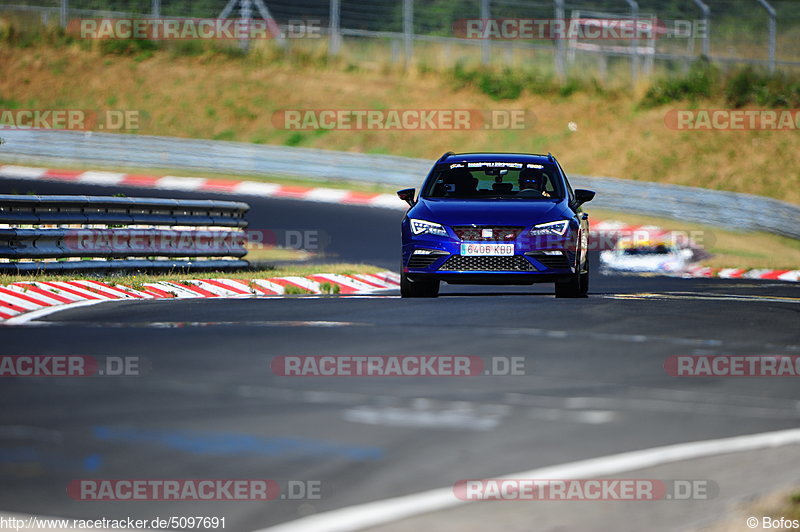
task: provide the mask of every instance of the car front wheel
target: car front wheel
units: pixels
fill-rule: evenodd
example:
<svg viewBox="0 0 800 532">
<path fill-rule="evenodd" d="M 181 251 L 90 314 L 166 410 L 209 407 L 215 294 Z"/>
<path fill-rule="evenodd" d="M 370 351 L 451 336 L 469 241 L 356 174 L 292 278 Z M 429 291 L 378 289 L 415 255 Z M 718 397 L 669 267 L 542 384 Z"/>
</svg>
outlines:
<svg viewBox="0 0 800 532">
<path fill-rule="evenodd" d="M 405 273 L 401 273 L 401 297 L 406 298 L 434 298 L 438 296 L 440 284 L 439 280 L 420 280 L 412 281 Z"/>
<path fill-rule="evenodd" d="M 586 270 L 584 273 L 579 273 L 571 275 L 568 281 L 557 281 L 555 284 L 555 294 L 557 298 L 580 298 L 587 297 L 589 284 L 589 266 L 587 257 L 585 266 Z"/>
</svg>

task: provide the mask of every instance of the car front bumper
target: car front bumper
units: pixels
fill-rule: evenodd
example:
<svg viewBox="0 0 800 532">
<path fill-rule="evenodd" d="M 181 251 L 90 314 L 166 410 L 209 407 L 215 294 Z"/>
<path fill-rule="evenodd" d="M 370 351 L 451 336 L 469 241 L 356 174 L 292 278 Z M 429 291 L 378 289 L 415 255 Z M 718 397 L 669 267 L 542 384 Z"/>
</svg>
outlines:
<svg viewBox="0 0 800 532">
<path fill-rule="evenodd" d="M 404 273 L 413 280 L 436 279 L 455 284 L 527 284 L 565 280 L 576 272 L 576 244 L 570 237 L 522 238 L 507 242 L 474 242 L 434 236 L 404 234 L 402 265 Z M 470 256 L 462 255 L 461 243 L 485 244 L 490 243 L 514 244 L 514 254 L 502 256 Z"/>
</svg>

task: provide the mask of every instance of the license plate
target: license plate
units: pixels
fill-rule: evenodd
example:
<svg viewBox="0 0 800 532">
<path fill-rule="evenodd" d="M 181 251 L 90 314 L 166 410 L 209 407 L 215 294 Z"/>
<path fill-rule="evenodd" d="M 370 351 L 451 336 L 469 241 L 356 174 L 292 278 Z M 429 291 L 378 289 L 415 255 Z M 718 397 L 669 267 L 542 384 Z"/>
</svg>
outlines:
<svg viewBox="0 0 800 532">
<path fill-rule="evenodd" d="M 478 243 L 461 243 L 461 256 L 510 256 L 514 255 L 514 244 Z"/>
</svg>

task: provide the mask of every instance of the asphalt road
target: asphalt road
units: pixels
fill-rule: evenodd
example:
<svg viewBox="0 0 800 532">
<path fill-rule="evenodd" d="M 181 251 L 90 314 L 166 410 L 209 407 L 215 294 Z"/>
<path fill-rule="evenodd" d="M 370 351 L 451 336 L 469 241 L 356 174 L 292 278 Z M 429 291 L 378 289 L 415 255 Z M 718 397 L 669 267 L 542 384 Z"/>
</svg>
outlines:
<svg viewBox="0 0 800 532">
<path fill-rule="evenodd" d="M 315 512 L 448 485 L 460 479 L 494 476 L 585 458 L 674 443 L 797 427 L 800 420 L 800 389 L 793 378 L 676 378 L 662 368 L 668 356 L 690 354 L 800 355 L 800 285 L 749 281 L 593 276 L 588 300 L 556 300 L 550 286 L 490 289 L 448 286 L 436 300 L 402 300 L 395 296 L 131 302 L 116 302 L 55 313 L 38 326 L 0 327 L 0 354 L 68 354 L 137 357 L 145 369 L 140 376 L 75 378 L 6 379 L 0 390 L 0 510 L 80 517 L 226 516 L 228 530 L 253 530 Z M 251 227 L 320 230 L 330 236 L 326 252 L 339 258 L 394 267 L 398 260 L 398 211 L 249 198 Z M 70 481 L 85 478 L 107 479 L 270 478 L 285 486 L 289 480 L 321 482 L 320 499 L 261 502 L 101 502 L 72 500 L 65 491 Z M 278 355 L 468 355 L 524 358 L 524 375 L 459 377 L 282 377 L 271 371 L 270 362 Z M 109 188 L 0 181 L 0 192 L 111 193 Z M 120 190 L 130 195 L 143 195 L 141 190 Z M 167 193 L 173 197 L 197 197 L 189 194 Z"/>
</svg>

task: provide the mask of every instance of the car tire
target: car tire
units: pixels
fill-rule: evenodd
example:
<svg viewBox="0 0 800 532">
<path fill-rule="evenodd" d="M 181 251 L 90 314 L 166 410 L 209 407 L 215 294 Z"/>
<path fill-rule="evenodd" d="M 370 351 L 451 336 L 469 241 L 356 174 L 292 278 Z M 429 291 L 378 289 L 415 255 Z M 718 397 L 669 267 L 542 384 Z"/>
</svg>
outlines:
<svg viewBox="0 0 800 532">
<path fill-rule="evenodd" d="M 405 273 L 401 273 L 401 297 L 406 298 L 433 298 L 438 297 L 440 285 L 440 280 L 411 281 Z"/>
<path fill-rule="evenodd" d="M 589 260 L 587 255 L 585 262 L 585 272 L 580 274 L 580 291 L 582 297 L 587 297 L 588 293 L 589 285 Z"/>
<path fill-rule="evenodd" d="M 575 298 L 580 297 L 580 274 L 574 274 L 569 276 L 569 281 L 555 281 L 555 298 Z"/>
<path fill-rule="evenodd" d="M 555 282 L 555 296 L 558 298 L 582 298 L 587 297 L 589 284 L 589 266 L 587 257 L 585 265 L 586 272 L 571 275 L 568 281 Z"/>
</svg>

